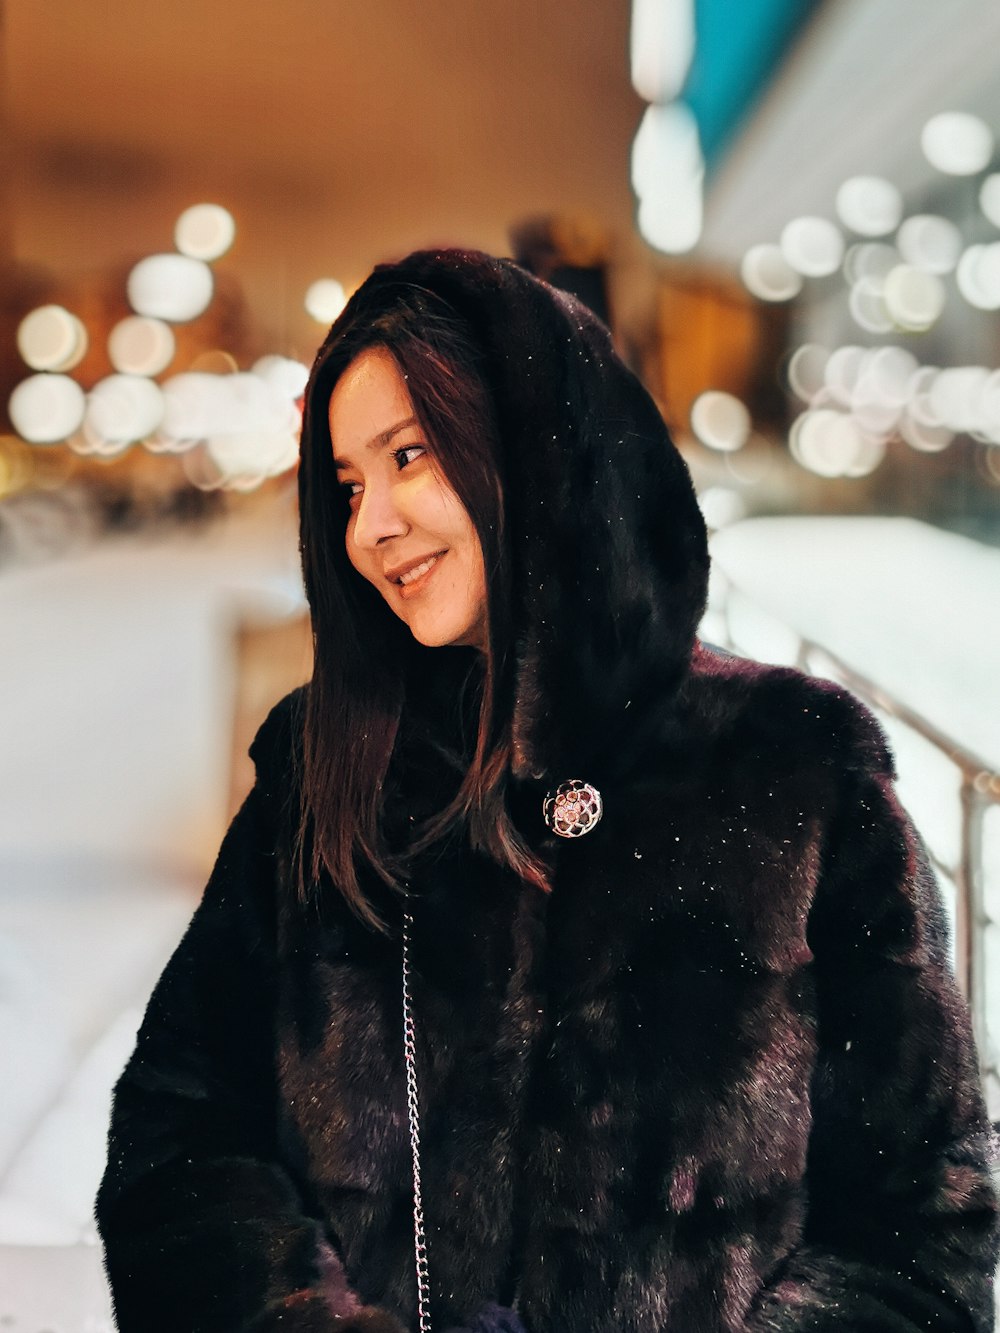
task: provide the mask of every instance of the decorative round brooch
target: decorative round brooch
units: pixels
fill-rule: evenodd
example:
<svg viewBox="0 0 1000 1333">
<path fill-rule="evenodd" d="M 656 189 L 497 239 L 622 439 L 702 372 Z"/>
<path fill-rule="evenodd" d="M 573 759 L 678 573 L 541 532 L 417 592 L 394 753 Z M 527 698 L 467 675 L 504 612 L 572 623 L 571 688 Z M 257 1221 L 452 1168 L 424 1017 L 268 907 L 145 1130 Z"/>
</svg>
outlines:
<svg viewBox="0 0 1000 1333">
<path fill-rule="evenodd" d="M 568 780 L 549 793 L 543 799 L 543 816 L 547 825 L 556 835 L 566 838 L 580 837 L 592 831 L 602 817 L 603 809 L 601 794 L 595 787 L 581 780 Z"/>
</svg>

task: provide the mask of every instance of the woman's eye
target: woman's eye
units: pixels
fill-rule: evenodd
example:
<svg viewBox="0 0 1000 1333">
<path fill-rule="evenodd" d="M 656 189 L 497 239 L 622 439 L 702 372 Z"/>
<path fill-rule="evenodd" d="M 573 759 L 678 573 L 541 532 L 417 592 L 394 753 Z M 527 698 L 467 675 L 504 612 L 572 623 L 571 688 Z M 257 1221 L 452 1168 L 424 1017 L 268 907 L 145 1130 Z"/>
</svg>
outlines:
<svg viewBox="0 0 1000 1333">
<path fill-rule="evenodd" d="M 390 451 L 389 456 L 398 471 L 402 471 L 423 454 L 427 454 L 427 446 L 417 443 L 406 446 L 402 446 Z M 354 509 L 364 490 L 364 484 L 359 481 L 346 481 L 338 484 L 346 496 L 351 507 Z"/>
<path fill-rule="evenodd" d="M 407 446 L 403 446 L 392 451 L 391 456 L 396 463 L 398 469 L 402 470 L 410 464 L 414 459 L 411 455 L 417 457 L 426 452 L 426 447 L 421 444 L 415 444 Z"/>
</svg>

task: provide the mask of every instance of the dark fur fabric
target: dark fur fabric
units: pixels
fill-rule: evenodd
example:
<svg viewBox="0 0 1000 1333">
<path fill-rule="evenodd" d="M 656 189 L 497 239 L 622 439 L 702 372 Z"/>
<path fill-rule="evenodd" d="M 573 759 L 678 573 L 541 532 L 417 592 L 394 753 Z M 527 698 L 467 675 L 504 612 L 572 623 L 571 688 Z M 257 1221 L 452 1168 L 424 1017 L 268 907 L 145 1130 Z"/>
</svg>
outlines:
<svg viewBox="0 0 1000 1333">
<path fill-rule="evenodd" d="M 511 534 L 518 560 L 516 682 L 510 716 L 522 763 L 510 805 L 523 833 L 554 867 L 547 897 L 455 839 L 421 857 L 412 874 L 413 988 L 422 1115 L 424 1188 L 434 1327 L 558 1333 L 967 1333 L 992 1327 L 991 1278 L 998 1244 L 991 1148 L 966 1010 L 949 972 L 942 907 L 918 840 L 896 800 L 886 745 L 873 719 L 841 689 L 708 651 L 693 641 L 705 588 L 704 534 L 685 471 L 651 405 L 587 315 L 508 265 L 475 256 L 415 257 L 408 278 L 441 291 L 471 318 L 490 356 L 510 452 Z M 279 705 L 254 744 L 259 782 L 229 831 L 201 906 L 155 992 L 116 1099 L 98 1215 L 122 1333 L 221 1333 L 240 1329 L 389 1333 L 416 1326 L 410 1162 L 402 1049 L 399 934 L 375 935 L 350 914 L 332 884 L 308 910 L 296 905 L 288 835 L 300 696 Z M 409 704 L 385 799 L 398 827 L 439 807 L 455 780 L 437 743 L 458 725 L 449 707 L 473 654 L 443 649 L 439 688 Z M 557 843 L 540 819 L 546 786 L 576 776 L 601 787 L 606 812 L 593 833 Z M 401 904 L 384 890 L 378 905 L 398 927 Z"/>
</svg>

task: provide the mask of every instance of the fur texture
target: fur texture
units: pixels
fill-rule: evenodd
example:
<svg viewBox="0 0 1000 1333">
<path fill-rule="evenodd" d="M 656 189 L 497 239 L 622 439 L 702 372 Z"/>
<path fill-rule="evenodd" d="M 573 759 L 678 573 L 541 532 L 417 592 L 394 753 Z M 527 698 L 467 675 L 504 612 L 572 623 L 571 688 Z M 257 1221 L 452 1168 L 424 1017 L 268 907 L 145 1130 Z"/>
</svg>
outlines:
<svg viewBox="0 0 1000 1333">
<path fill-rule="evenodd" d="M 693 641 L 706 587 L 705 537 L 686 473 L 646 395 L 615 358 L 596 320 L 501 260 L 448 254 L 415 256 L 402 273 L 443 293 L 473 321 L 489 357 L 510 458 L 505 485 L 517 568 L 518 630 L 510 724 L 523 760 L 510 804 L 522 832 L 554 867 L 548 897 L 454 839 L 422 857 L 412 874 L 414 1000 L 423 1136 L 424 1192 L 434 1327 L 537 1333 L 910 1333 L 925 1329 L 987 1333 L 997 1238 L 991 1148 L 966 1010 L 948 969 L 944 917 L 921 846 L 894 796 L 891 759 L 875 721 L 841 689 L 709 651 Z M 156 990 L 117 1094 L 98 1213 L 122 1333 L 216 1333 L 237 1329 L 397 1333 L 416 1324 L 409 1150 L 401 1028 L 399 939 L 367 931 L 328 884 L 314 907 L 299 908 L 291 881 L 292 779 L 301 696 L 277 707 L 253 746 L 259 782 L 228 834 L 201 906 Z M 456 782 L 438 742 L 461 727 L 450 706 L 473 654 L 443 649 L 439 687 L 409 705 L 385 797 L 390 826 L 438 809 Z M 601 788 L 605 816 L 590 835 L 557 845 L 540 818 L 544 790 L 574 776 Z M 401 903 L 373 884 L 380 911 L 398 924 Z M 399 266 L 372 281 L 401 281 Z"/>
</svg>

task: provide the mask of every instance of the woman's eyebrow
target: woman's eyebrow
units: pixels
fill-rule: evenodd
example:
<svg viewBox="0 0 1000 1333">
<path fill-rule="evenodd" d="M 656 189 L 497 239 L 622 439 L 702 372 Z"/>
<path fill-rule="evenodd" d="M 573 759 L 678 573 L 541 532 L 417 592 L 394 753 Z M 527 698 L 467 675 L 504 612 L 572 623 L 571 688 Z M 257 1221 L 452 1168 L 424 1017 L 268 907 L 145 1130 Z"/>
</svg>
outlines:
<svg viewBox="0 0 1000 1333">
<path fill-rule="evenodd" d="M 364 446 L 366 451 L 376 452 L 384 448 L 399 433 L 419 423 L 415 416 L 411 416 L 382 431 Z M 339 459 L 334 456 L 333 463 L 335 469 L 342 469 L 350 466 L 349 460 Z"/>
</svg>

